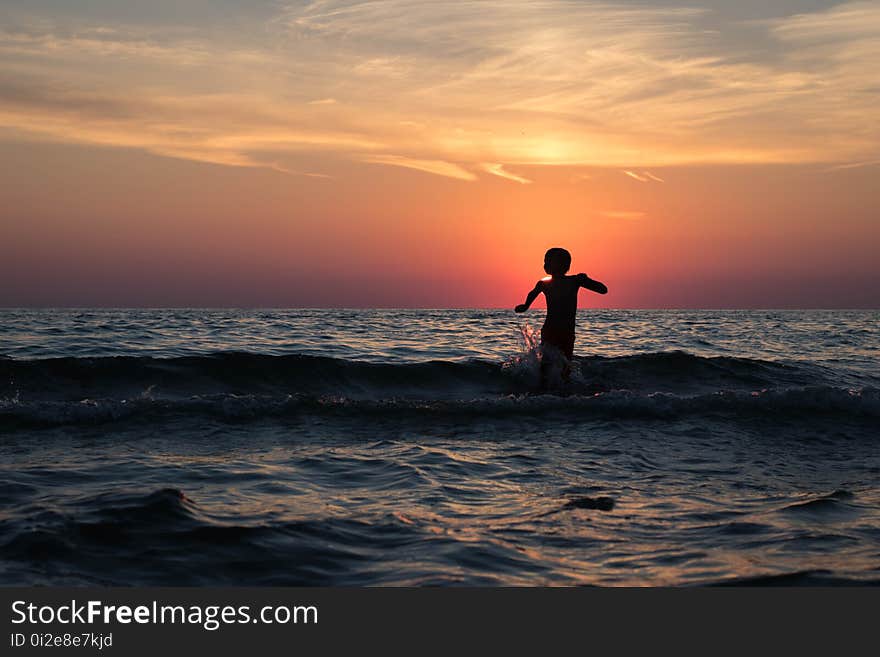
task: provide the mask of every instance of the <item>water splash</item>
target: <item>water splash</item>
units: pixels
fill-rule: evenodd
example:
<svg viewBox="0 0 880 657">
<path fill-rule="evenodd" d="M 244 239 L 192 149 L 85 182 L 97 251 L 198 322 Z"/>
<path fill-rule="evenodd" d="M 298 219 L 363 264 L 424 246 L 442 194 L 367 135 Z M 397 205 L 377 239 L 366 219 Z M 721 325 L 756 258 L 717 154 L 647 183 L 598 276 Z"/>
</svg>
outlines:
<svg viewBox="0 0 880 657">
<path fill-rule="evenodd" d="M 518 326 L 518 333 L 519 343 L 523 352 L 540 352 L 541 342 L 540 332 L 534 329 L 530 324 L 526 323 Z"/>
<path fill-rule="evenodd" d="M 532 389 L 544 391 L 565 389 L 571 380 L 571 375 L 575 374 L 580 380 L 580 374 L 576 363 L 572 363 L 558 350 L 552 347 L 545 348 L 541 339 L 540 332 L 526 322 L 517 327 L 517 335 L 520 351 L 503 362 L 502 369 Z"/>
<path fill-rule="evenodd" d="M 515 379 L 534 389 L 541 386 L 541 373 L 543 354 L 539 332 L 527 323 L 516 326 L 516 335 L 519 348 L 519 352 L 505 359 L 502 365 L 502 369 Z"/>
</svg>

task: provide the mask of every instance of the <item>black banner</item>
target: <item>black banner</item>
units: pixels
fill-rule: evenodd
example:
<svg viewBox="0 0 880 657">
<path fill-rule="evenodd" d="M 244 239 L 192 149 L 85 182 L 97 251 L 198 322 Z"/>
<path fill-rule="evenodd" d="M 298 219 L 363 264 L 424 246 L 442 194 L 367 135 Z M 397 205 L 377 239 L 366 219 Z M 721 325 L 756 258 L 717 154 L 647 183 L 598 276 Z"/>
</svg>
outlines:
<svg viewBox="0 0 880 657">
<path fill-rule="evenodd" d="M 191 651 L 221 655 L 314 653 L 325 654 L 344 650 L 447 651 L 502 650 L 553 652 L 567 645 L 579 650 L 612 649 L 619 651 L 691 647 L 707 652 L 738 646 L 747 649 L 774 644 L 788 651 L 802 649 L 848 653 L 870 645 L 879 595 L 877 588 L 689 589 L 622 589 L 468 588 L 431 589 L 230 588 L 2 588 L 4 653 L 155 655 L 159 651 L 175 654 Z"/>
</svg>

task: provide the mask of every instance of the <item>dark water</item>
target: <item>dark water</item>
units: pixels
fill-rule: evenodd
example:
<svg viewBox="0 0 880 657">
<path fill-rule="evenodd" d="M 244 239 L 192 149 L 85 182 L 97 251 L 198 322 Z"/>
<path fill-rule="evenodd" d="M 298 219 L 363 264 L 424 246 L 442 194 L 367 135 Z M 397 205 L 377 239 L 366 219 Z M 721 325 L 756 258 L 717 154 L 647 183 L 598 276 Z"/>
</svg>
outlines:
<svg viewBox="0 0 880 657">
<path fill-rule="evenodd" d="M 254 584 L 258 585 L 541 584 L 655 585 L 739 582 L 780 583 L 863 583 L 880 581 L 880 313 L 867 311 L 581 311 L 573 381 L 541 391 L 539 357 L 521 317 L 499 310 L 398 311 L 1 310 L 0 339 L 0 581 L 4 584 Z"/>
</svg>

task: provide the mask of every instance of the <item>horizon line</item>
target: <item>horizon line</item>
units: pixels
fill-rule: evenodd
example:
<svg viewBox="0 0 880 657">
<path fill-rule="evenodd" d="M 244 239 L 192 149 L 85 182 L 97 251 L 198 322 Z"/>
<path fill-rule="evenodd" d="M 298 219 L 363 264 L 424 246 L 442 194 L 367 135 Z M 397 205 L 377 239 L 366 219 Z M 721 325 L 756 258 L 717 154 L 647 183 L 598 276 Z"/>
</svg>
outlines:
<svg viewBox="0 0 880 657">
<path fill-rule="evenodd" d="M 77 305 L 65 306 L 0 306 L 0 311 L 17 310 L 215 310 L 243 310 L 258 311 L 281 310 L 410 310 L 509 310 L 512 314 L 514 309 L 507 306 L 323 306 L 158 306 L 147 305 L 141 306 L 81 306 Z M 880 312 L 880 307 L 857 306 L 853 307 L 820 307 L 736 306 L 717 307 L 691 306 L 631 307 L 606 307 L 584 306 L 577 311 L 625 311 L 629 310 L 652 311 L 735 311 L 739 310 L 770 311 L 865 311 Z M 545 308 L 535 308 L 539 312 Z"/>
</svg>

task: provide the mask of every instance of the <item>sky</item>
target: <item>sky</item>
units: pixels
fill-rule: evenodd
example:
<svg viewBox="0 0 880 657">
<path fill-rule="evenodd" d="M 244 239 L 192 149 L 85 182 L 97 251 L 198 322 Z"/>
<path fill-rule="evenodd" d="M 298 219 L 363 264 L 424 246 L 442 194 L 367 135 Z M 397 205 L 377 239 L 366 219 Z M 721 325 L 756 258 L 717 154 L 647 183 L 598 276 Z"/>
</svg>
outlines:
<svg viewBox="0 0 880 657">
<path fill-rule="evenodd" d="M 0 0 L 0 306 L 501 307 L 519 304 L 540 277 L 544 250 L 563 245 L 573 254 L 573 268 L 609 285 L 608 296 L 582 295 L 582 304 L 600 307 L 880 308 L 880 1 L 813 0 L 653 2 L 402 0 L 287 2 L 279 0 Z"/>
</svg>

